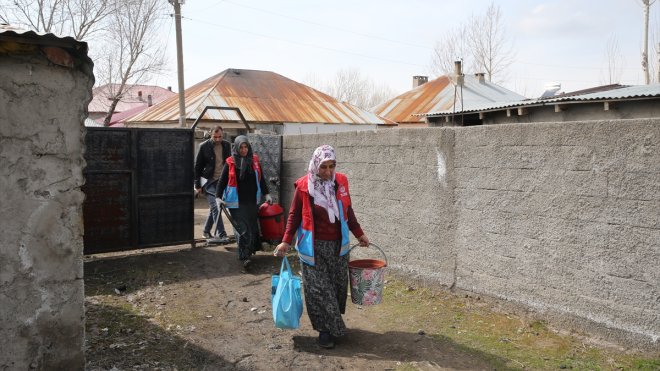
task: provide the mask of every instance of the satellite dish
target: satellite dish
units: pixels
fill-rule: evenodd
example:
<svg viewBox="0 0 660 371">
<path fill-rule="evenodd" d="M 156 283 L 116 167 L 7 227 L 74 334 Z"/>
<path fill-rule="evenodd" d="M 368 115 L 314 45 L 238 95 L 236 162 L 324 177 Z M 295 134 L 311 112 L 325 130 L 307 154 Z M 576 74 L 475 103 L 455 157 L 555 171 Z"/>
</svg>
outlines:
<svg viewBox="0 0 660 371">
<path fill-rule="evenodd" d="M 554 96 L 561 88 L 561 83 L 547 83 L 544 87 L 545 91 L 542 94 L 540 98 L 546 98 Z"/>
</svg>

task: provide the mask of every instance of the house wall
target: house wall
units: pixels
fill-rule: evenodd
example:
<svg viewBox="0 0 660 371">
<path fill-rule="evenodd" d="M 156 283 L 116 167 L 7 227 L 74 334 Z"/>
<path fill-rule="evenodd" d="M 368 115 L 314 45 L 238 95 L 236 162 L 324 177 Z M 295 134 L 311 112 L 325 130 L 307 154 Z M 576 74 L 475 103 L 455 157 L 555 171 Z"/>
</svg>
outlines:
<svg viewBox="0 0 660 371">
<path fill-rule="evenodd" d="M 466 122 L 479 122 L 485 125 L 520 123 L 561 122 L 599 120 L 636 119 L 645 118 L 655 118 L 660 117 L 660 100 L 653 98 L 653 99 L 629 101 L 613 102 L 609 110 L 604 110 L 604 102 L 581 102 L 561 105 L 561 112 L 555 112 L 555 105 L 549 105 L 530 107 L 526 107 L 526 114 L 518 115 L 517 109 L 511 109 L 511 116 L 507 116 L 507 111 L 503 110 L 484 113 L 483 121 L 478 119 L 478 114 L 471 113 L 465 116 Z M 430 117 L 431 126 L 459 126 L 448 122 L 445 117 Z M 455 119 L 458 124 L 462 120 L 459 114 Z"/>
<path fill-rule="evenodd" d="M 293 181 L 304 173 L 313 149 L 324 143 L 336 146 L 339 171 L 348 173 L 356 216 L 371 240 L 386 251 L 391 269 L 401 275 L 503 300 L 534 311 L 551 322 L 584 331 L 626 345 L 657 349 L 660 336 L 660 198 L 660 120 L 640 120 L 502 125 L 454 128 L 398 129 L 387 131 L 291 136 L 284 136 L 282 193 L 284 206 L 289 204 L 293 190 Z"/>
<path fill-rule="evenodd" d="M 0 335 L 0 370 L 46 369 L 51 370 L 84 370 L 84 325 L 83 254 L 83 224 L 82 207 L 84 196 L 80 188 L 83 183 L 83 123 L 93 84 L 91 61 L 74 60 L 78 67 L 70 68 L 50 64 L 38 50 L 33 55 L 0 55 L 0 186 L 3 194 L 0 200 L 0 224 L 2 228 L 0 235 Z"/>
<path fill-rule="evenodd" d="M 491 113 L 487 113 L 483 121 L 484 124 L 518 123 L 541 122 L 565 122 L 569 121 L 604 120 L 645 118 L 651 118 L 660 117 L 660 102 L 657 98 L 652 100 L 628 101 L 617 102 L 612 104 L 613 108 L 606 111 L 602 102 L 594 103 L 565 104 L 560 112 L 555 112 L 555 105 L 529 108 L 527 115 L 516 115 L 517 111 L 510 117 L 506 117 L 506 111 Z"/>
<path fill-rule="evenodd" d="M 323 133 L 345 132 L 366 131 L 377 129 L 377 125 L 365 124 L 356 125 L 342 124 L 326 124 L 318 123 L 320 124 L 306 123 L 303 124 L 299 123 L 283 123 L 284 129 L 283 127 L 282 135 L 318 134 Z"/>
</svg>

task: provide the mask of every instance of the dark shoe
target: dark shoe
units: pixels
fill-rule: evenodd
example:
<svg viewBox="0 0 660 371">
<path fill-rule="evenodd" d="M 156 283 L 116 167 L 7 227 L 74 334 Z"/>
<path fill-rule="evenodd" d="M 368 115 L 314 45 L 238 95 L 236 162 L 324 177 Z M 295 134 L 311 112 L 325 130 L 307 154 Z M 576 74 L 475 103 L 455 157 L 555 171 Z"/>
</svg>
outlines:
<svg viewBox="0 0 660 371">
<path fill-rule="evenodd" d="M 319 333 L 319 339 L 318 341 L 320 346 L 327 349 L 331 349 L 335 347 L 333 336 L 328 332 L 323 331 Z"/>
<path fill-rule="evenodd" d="M 243 267 L 245 268 L 249 268 L 247 267 L 251 264 L 251 260 L 249 259 L 247 259 L 243 261 Z"/>
</svg>

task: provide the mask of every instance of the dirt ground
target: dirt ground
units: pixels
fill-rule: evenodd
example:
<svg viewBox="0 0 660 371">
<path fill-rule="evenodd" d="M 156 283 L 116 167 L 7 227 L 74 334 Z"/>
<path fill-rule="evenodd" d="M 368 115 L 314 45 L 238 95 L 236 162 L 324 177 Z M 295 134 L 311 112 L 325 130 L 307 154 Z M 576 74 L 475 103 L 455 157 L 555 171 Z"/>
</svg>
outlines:
<svg viewBox="0 0 660 371">
<path fill-rule="evenodd" d="M 433 294 L 423 295 L 414 288 L 388 277 L 385 300 L 380 305 L 364 307 L 349 303 L 345 317 L 349 333 L 338 341 L 335 349 L 322 349 L 316 344 L 317 333 L 313 331 L 305 312 L 298 330 L 279 330 L 273 325 L 270 301 L 270 276 L 279 270 L 279 263 L 269 251 L 260 251 L 246 271 L 238 261 L 235 243 L 222 246 L 199 247 L 181 246 L 136 251 L 131 253 L 97 255 L 85 258 L 86 324 L 86 354 L 88 370 L 281 370 L 286 369 L 415 370 L 478 370 L 583 368 L 591 370 L 592 363 L 576 363 L 576 353 L 542 356 L 538 362 L 515 354 L 516 344 L 520 345 L 523 337 L 543 338 L 540 347 L 548 346 L 555 332 L 545 329 L 537 330 L 532 323 L 521 326 L 522 319 L 505 314 L 516 326 L 511 335 L 498 335 L 492 352 L 470 344 L 471 340 L 462 341 L 449 334 L 461 334 L 461 326 L 484 321 L 472 320 L 456 311 L 460 307 L 484 308 L 488 306 L 477 298 L 460 298 L 460 303 L 449 307 L 450 299 Z M 196 235 L 201 236 L 201 226 L 207 210 L 201 199 L 196 205 Z M 624 358 L 616 358 L 612 370 L 619 364 L 627 365 Z M 512 347 L 510 351 L 494 351 L 499 346 Z M 603 368 L 599 360 L 591 361 L 596 369 Z"/>
</svg>

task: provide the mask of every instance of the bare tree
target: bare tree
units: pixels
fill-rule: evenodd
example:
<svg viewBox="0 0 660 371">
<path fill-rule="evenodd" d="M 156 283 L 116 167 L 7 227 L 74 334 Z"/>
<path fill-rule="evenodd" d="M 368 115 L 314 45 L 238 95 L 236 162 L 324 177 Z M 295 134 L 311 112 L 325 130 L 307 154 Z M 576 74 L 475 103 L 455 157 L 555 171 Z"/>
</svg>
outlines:
<svg viewBox="0 0 660 371">
<path fill-rule="evenodd" d="M 475 64 L 479 68 L 483 68 L 483 72 L 487 73 L 488 81 L 492 81 L 494 75 L 501 76 L 512 62 L 513 58 L 513 54 L 512 47 L 508 40 L 505 28 L 502 22 L 502 16 L 500 8 L 493 3 L 491 3 L 483 16 L 473 16 L 469 22 L 468 33 L 468 45 L 471 47 Z"/>
<path fill-rule="evenodd" d="M 97 33 L 103 31 L 103 22 L 116 8 L 115 0 L 69 0 L 65 2 L 66 8 L 66 13 L 70 21 L 70 27 L 74 38 L 81 40 L 88 38 Z"/>
<path fill-rule="evenodd" d="M 165 55 L 162 45 L 159 40 L 157 31 L 160 24 L 160 15 L 164 13 L 167 3 L 160 0 L 119 0 L 115 9 L 109 18 L 109 44 L 102 56 L 101 61 L 102 68 L 99 69 L 100 80 L 109 83 L 116 82 L 115 89 L 108 90 L 111 94 L 107 97 L 110 101 L 110 105 L 103 125 L 108 126 L 117 105 L 127 88 L 127 84 L 139 84 L 154 74 L 162 73 L 165 67 Z"/>
<path fill-rule="evenodd" d="M 357 106 L 366 110 L 371 111 L 377 106 L 382 103 L 396 96 L 397 94 L 389 85 L 383 84 L 376 84 L 374 83 L 369 94 L 368 95 L 368 99 L 366 99 L 362 106 Z"/>
<path fill-rule="evenodd" d="M 362 109 L 369 110 L 381 103 L 395 96 L 395 92 L 388 86 L 384 84 L 379 85 L 373 82 L 371 78 L 362 74 L 358 68 L 345 68 L 339 70 L 331 81 L 326 84 L 320 83 L 318 79 L 314 76 L 308 76 L 305 83 L 333 97 L 339 101 L 346 102 Z"/>
<path fill-rule="evenodd" d="M 462 59 L 464 70 L 472 69 L 476 72 L 486 72 L 489 81 L 500 81 L 513 60 L 513 45 L 507 35 L 500 8 L 492 2 L 482 16 L 473 15 L 467 22 L 446 33 L 436 45 L 430 68 L 432 74 L 448 74 L 453 71 L 454 61 Z"/>
<path fill-rule="evenodd" d="M 17 24 L 39 32 L 49 32 L 64 36 L 71 36 L 78 40 L 86 40 L 96 36 L 99 42 L 90 45 L 90 54 L 94 60 L 97 82 L 111 84 L 107 98 L 110 102 L 107 115 L 104 122 L 108 125 L 116 107 L 129 84 L 137 84 L 164 70 L 165 54 L 158 37 L 157 29 L 168 5 L 165 1 L 160 0 L 1 0 L 0 21 L 11 24 Z"/>
<path fill-rule="evenodd" d="M 615 34 L 612 34 L 607 40 L 605 53 L 606 57 L 607 68 L 606 73 L 607 74 L 605 80 L 607 84 L 611 84 L 618 83 L 620 80 L 622 72 L 621 68 L 622 64 L 622 57 L 619 46 L 618 40 Z"/>
<path fill-rule="evenodd" d="M 16 24 L 38 32 L 44 32 L 73 37 L 78 40 L 83 40 L 93 33 L 102 29 L 102 23 L 112 10 L 112 0 L 14 0 L 4 5 L 4 0 L 0 10 L 0 21 L 9 24 Z"/>
<path fill-rule="evenodd" d="M 471 56 L 472 54 L 468 45 L 467 35 L 468 31 L 468 27 L 464 24 L 455 29 L 451 30 L 443 35 L 440 40 L 436 41 L 431 62 L 430 71 L 431 75 L 448 75 L 454 71 L 454 62 L 458 60 L 463 60 L 464 68 L 471 71 L 474 67 L 474 61 Z"/>
<path fill-rule="evenodd" d="M 63 2 L 66 0 L 21 0 L 5 1 L 3 0 L 0 9 L 0 20 L 4 23 L 22 26 L 41 32 L 59 33 L 64 25 L 64 7 Z"/>
</svg>

